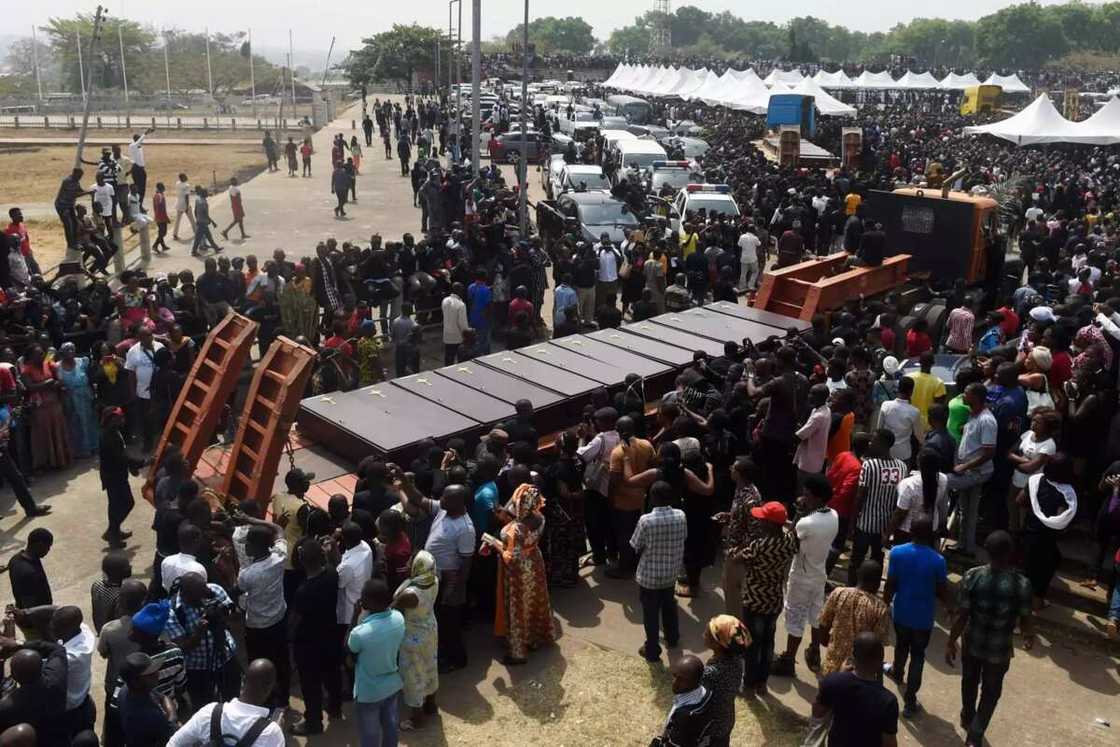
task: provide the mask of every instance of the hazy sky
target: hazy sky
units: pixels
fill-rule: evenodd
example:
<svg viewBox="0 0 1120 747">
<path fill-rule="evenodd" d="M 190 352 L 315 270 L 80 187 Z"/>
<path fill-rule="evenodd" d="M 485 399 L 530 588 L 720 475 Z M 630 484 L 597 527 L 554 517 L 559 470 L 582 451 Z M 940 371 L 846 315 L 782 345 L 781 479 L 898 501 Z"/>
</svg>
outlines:
<svg viewBox="0 0 1120 747">
<path fill-rule="evenodd" d="M 294 29 L 295 47 L 305 50 L 328 47 L 332 34 L 344 50 L 358 45 L 362 37 L 388 28 L 394 23 L 416 22 L 447 27 L 448 4 L 443 0 L 412 0 L 404 3 L 391 0 L 336 0 L 325 2 L 266 3 L 261 0 L 188 0 L 184 2 L 151 2 L 107 0 L 108 12 L 159 25 L 201 31 L 206 24 L 212 29 L 231 30 L 252 27 L 255 42 L 270 46 L 287 45 L 289 28 Z M 730 10 L 747 18 L 780 22 L 794 16 L 811 15 L 866 31 L 886 30 L 896 23 L 922 15 L 974 19 L 1012 3 L 1005 0 L 945 0 L 932 7 L 918 8 L 916 2 L 905 7 L 892 0 L 864 0 L 858 3 L 841 3 L 834 0 L 807 0 L 763 5 L 733 0 L 693 0 L 689 3 L 674 2 L 674 6 L 689 4 L 714 12 Z M 612 29 L 631 23 L 636 16 L 653 6 L 652 0 L 566 0 L 562 3 L 530 0 L 530 15 L 578 15 L 590 22 L 597 37 L 605 38 Z M 5 6 L 3 33 L 29 34 L 31 24 L 43 24 L 51 16 L 68 15 L 80 10 L 92 12 L 98 0 L 37 0 L 33 2 L 12 1 Z M 522 20 L 524 6 L 522 0 L 482 0 L 483 38 L 505 33 Z M 472 0 L 464 0 L 463 17 L 464 38 L 469 38 Z"/>
</svg>

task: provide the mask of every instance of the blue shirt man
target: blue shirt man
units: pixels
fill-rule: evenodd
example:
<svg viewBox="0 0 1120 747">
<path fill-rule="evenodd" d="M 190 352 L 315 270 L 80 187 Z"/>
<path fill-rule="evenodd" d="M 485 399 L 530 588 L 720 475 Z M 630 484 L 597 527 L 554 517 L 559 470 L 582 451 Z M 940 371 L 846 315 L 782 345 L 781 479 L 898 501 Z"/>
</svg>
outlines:
<svg viewBox="0 0 1120 747">
<path fill-rule="evenodd" d="M 554 324 L 558 325 L 564 322 L 566 318 L 564 311 L 570 307 L 578 307 L 578 297 L 576 291 L 563 279 L 556 287 L 554 291 Z"/>
<path fill-rule="evenodd" d="M 348 635 L 348 648 L 356 657 L 354 690 L 355 712 L 360 745 L 397 744 L 399 725 L 399 692 L 404 688 L 398 665 L 399 650 L 405 633 L 404 617 L 400 612 L 389 608 L 392 601 L 392 594 L 384 581 L 376 578 L 366 581 L 362 588 L 361 601 L 364 616 Z"/>
<path fill-rule="evenodd" d="M 484 280 L 480 279 L 470 284 L 467 291 L 468 319 L 470 326 L 480 333 L 489 329 L 490 325 L 490 306 L 492 299 L 492 290 Z"/>
</svg>

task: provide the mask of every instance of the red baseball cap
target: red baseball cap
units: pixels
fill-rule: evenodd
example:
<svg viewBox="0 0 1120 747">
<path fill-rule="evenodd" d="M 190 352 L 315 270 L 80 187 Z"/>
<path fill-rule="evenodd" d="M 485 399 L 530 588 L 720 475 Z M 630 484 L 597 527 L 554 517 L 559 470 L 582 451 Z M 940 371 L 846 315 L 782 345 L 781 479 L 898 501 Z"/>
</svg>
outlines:
<svg viewBox="0 0 1120 747">
<path fill-rule="evenodd" d="M 787 521 L 788 515 L 786 508 L 782 503 L 774 501 L 767 502 L 762 505 L 751 509 L 751 514 L 754 518 L 776 524 L 783 524 Z"/>
</svg>

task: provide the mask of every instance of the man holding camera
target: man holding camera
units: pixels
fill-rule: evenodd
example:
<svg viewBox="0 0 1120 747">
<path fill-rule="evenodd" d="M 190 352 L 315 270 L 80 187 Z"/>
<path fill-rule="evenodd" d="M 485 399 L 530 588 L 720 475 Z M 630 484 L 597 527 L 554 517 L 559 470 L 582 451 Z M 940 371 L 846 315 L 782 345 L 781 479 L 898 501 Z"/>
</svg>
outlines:
<svg viewBox="0 0 1120 747">
<path fill-rule="evenodd" d="M 190 699 L 196 707 L 217 700 L 227 700 L 237 696 L 240 682 L 240 669 L 236 659 L 236 643 L 226 624 L 234 604 L 220 585 L 206 582 L 204 576 L 191 572 L 182 576 L 171 598 L 171 614 L 166 625 L 166 634 L 184 653 Z"/>
</svg>

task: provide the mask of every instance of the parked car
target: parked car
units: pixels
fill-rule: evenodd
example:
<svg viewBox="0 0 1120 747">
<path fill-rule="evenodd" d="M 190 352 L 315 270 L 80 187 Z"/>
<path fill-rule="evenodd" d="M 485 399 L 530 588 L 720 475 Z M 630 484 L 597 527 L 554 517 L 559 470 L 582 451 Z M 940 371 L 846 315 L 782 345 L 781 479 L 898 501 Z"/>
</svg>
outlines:
<svg viewBox="0 0 1120 747">
<path fill-rule="evenodd" d="M 554 179 L 548 190 L 550 196 L 553 200 L 560 195 L 570 191 L 601 191 L 610 192 L 611 187 L 610 182 L 600 166 L 581 164 L 565 164 L 556 171 Z"/>
<path fill-rule="evenodd" d="M 523 140 L 525 145 L 526 155 L 531 162 L 538 162 L 547 146 L 543 141 L 543 134 L 535 130 L 530 130 L 524 133 L 518 130 L 512 130 L 492 138 L 489 145 L 491 161 L 498 163 L 511 163 L 516 161 L 520 156 Z"/>
</svg>

